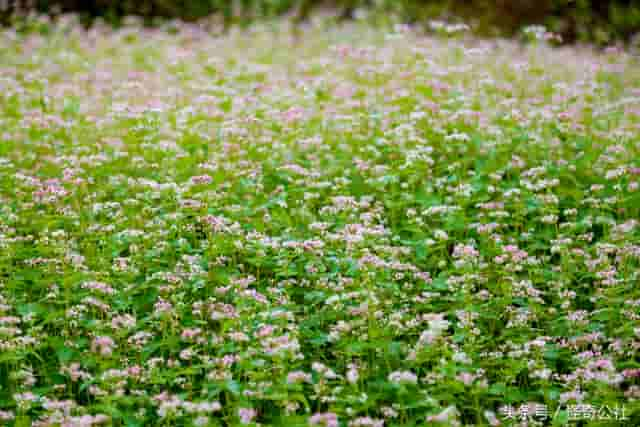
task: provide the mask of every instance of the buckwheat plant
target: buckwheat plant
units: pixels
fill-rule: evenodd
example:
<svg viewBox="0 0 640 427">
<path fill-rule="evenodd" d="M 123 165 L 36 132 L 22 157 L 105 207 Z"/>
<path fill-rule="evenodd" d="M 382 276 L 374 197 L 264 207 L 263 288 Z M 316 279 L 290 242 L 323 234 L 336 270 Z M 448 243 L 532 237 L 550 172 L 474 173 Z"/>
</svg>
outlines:
<svg viewBox="0 0 640 427">
<path fill-rule="evenodd" d="M 283 22 L 267 22 L 219 36 L 190 23 L 146 28 L 133 19 L 117 30 L 98 24 L 85 31 L 76 18 L 66 16 L 54 23 L 40 22 L 39 31 L 20 33 L 4 28 L 0 33 L 0 424 L 11 426 L 320 426 L 331 427 L 563 425 L 571 421 L 579 404 L 582 425 L 603 425 L 605 416 L 595 409 L 610 408 L 611 422 L 640 425 L 640 63 L 633 52 L 618 48 L 552 47 L 543 39 L 528 45 L 515 41 L 425 35 L 407 26 L 388 31 L 357 22 L 329 30 L 315 22 L 295 33 Z"/>
</svg>

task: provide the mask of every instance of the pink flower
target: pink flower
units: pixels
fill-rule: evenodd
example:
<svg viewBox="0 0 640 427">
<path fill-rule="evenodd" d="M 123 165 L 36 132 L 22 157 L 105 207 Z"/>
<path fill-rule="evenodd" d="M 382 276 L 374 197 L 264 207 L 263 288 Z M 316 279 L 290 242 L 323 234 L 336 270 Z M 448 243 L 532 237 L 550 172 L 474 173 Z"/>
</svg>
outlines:
<svg viewBox="0 0 640 427">
<path fill-rule="evenodd" d="M 115 346 L 113 339 L 107 336 L 99 336 L 94 339 L 92 343 L 91 350 L 98 353 L 103 356 L 110 356 L 112 353 Z"/>
<path fill-rule="evenodd" d="M 338 422 L 338 418 L 336 414 L 331 412 L 325 413 L 317 413 L 309 418 L 309 424 L 312 426 L 336 427 L 340 424 Z"/>
<path fill-rule="evenodd" d="M 248 424 L 256 417 L 257 413 L 253 408 L 240 408 L 238 411 L 238 415 L 242 424 Z"/>
<path fill-rule="evenodd" d="M 211 176 L 207 175 L 201 175 L 199 176 L 195 176 L 191 177 L 191 182 L 194 184 L 210 184 L 213 180 Z"/>
<path fill-rule="evenodd" d="M 302 371 L 292 371 L 294 372 L 290 372 L 287 376 L 287 383 L 289 384 L 293 384 L 307 382 L 311 382 L 311 375 Z"/>
</svg>

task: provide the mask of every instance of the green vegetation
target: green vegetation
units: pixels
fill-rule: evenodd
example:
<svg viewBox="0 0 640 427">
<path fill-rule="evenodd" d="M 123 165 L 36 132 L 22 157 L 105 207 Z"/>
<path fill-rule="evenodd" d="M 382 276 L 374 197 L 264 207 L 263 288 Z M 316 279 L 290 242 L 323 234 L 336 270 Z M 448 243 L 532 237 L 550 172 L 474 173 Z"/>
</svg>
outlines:
<svg viewBox="0 0 640 427">
<path fill-rule="evenodd" d="M 215 36 L 198 25 L 177 21 L 154 28 L 127 21 L 117 29 L 97 22 L 88 32 L 70 15 L 28 33 L 5 27 L 0 34 L 0 424 L 11 427 L 37 426 L 274 426 L 377 427 L 539 425 L 640 426 L 640 64 L 637 56 L 620 48 L 549 47 L 553 34 L 528 27 L 527 42 L 474 39 L 463 26 L 432 23 L 436 37 L 399 24 L 391 31 L 356 21 L 330 29 L 316 18 L 293 35 L 290 21 L 267 21 Z"/>
</svg>

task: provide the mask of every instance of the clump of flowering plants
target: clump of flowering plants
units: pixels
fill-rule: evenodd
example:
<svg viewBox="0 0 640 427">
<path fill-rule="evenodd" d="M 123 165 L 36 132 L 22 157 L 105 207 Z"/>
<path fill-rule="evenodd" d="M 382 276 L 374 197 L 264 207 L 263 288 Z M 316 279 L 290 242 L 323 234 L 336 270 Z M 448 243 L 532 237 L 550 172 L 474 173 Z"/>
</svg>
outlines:
<svg viewBox="0 0 640 427">
<path fill-rule="evenodd" d="M 633 53 L 618 49 L 599 52 L 583 47 L 554 49 L 542 42 L 527 46 L 508 41 L 425 37 L 407 28 L 391 33 L 355 24 L 328 31 L 312 25 L 294 37 L 281 22 L 215 37 L 192 25 L 175 23 L 170 30 L 144 28 L 133 22 L 117 30 L 95 26 L 86 32 L 72 19 L 62 19 L 43 33 L 0 32 L 0 424 L 12 426 L 363 426 L 562 425 L 581 415 L 580 425 L 603 425 L 605 407 L 613 421 L 637 426 L 640 392 L 640 65 Z"/>
</svg>

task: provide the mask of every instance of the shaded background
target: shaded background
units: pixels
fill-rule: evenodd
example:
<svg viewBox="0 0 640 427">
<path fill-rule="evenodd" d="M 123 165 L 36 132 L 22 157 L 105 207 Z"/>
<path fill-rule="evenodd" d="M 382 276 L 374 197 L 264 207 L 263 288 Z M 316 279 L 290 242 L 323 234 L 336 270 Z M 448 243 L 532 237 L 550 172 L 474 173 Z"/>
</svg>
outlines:
<svg viewBox="0 0 640 427">
<path fill-rule="evenodd" d="M 462 20 L 471 24 L 476 32 L 486 35 L 512 35 L 524 26 L 540 24 L 563 36 L 564 42 L 589 41 L 604 44 L 619 40 L 629 41 L 640 29 L 640 0 L 82 0 L 81 0 L 0 0 L 1 18 L 4 24 L 16 24 L 16 17 L 35 11 L 53 16 L 70 12 L 78 13 L 87 26 L 98 16 L 117 26 L 123 16 L 130 15 L 142 16 L 149 25 L 157 18 L 178 18 L 186 20 L 194 20 L 214 14 L 219 15 L 227 28 L 235 24 L 246 24 L 254 20 L 289 14 L 298 22 L 302 22 L 320 8 L 332 8 L 341 19 L 353 19 L 359 9 L 367 11 L 369 16 L 380 21 L 392 15 L 403 22 L 426 25 L 431 19 Z"/>
</svg>

